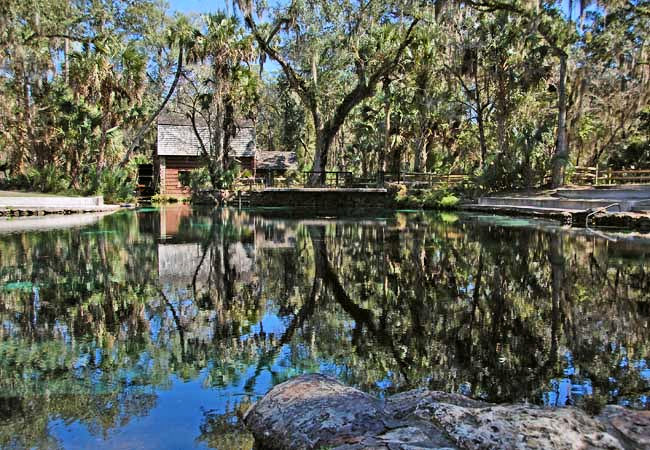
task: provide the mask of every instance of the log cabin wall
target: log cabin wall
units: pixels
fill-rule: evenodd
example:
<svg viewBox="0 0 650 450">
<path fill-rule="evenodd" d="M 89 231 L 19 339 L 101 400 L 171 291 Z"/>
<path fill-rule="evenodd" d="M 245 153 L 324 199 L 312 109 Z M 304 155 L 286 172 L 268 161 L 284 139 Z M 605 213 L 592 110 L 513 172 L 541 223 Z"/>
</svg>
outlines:
<svg viewBox="0 0 650 450">
<path fill-rule="evenodd" d="M 201 167 L 205 165 L 203 158 L 194 156 L 160 156 L 160 173 L 165 175 L 161 177 L 161 194 L 176 196 L 189 196 L 189 190 L 182 186 L 179 179 L 179 173 Z"/>
<path fill-rule="evenodd" d="M 161 177 L 160 178 L 161 194 L 179 197 L 185 197 L 190 195 L 189 190 L 181 185 L 179 178 L 179 173 L 202 167 L 206 165 L 203 157 L 197 156 L 160 156 L 159 159 Z M 252 170 L 253 164 L 253 158 L 247 157 L 238 158 L 238 163 L 242 170 Z"/>
</svg>

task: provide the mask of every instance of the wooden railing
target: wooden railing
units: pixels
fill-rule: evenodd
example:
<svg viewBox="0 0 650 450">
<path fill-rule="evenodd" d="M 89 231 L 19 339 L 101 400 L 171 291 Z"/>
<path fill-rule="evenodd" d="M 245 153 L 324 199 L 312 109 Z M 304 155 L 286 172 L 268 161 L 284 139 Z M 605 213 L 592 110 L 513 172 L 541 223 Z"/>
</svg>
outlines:
<svg viewBox="0 0 650 450">
<path fill-rule="evenodd" d="M 388 183 L 397 183 L 404 184 L 411 188 L 433 188 L 443 186 L 454 186 L 470 179 L 469 175 L 457 174 L 440 174 L 417 172 L 401 172 L 397 173 L 381 172 L 360 177 L 354 176 L 350 171 L 306 171 L 301 173 L 299 177 L 290 179 L 278 175 L 261 178 L 240 178 L 236 180 L 235 186 L 244 190 L 252 190 L 265 187 L 306 187 L 313 186 L 311 180 L 317 175 L 322 181 L 317 186 L 332 188 L 342 188 L 346 187 L 357 188 L 383 187 Z"/>
<path fill-rule="evenodd" d="M 603 184 L 614 184 L 637 183 L 641 184 L 650 182 L 650 170 L 621 170 L 615 171 L 609 170 L 602 173 L 602 177 L 598 180 Z"/>
<path fill-rule="evenodd" d="M 310 180 L 315 177 L 322 179 L 319 185 L 327 187 L 343 187 L 350 186 L 353 178 L 352 172 L 346 171 L 302 171 L 303 183 L 306 186 L 310 184 Z"/>
<path fill-rule="evenodd" d="M 471 180 L 470 175 L 458 174 L 441 174 L 418 172 L 401 172 L 397 173 L 381 172 L 364 176 L 354 176 L 350 171 L 328 171 L 322 172 L 306 171 L 291 179 L 278 175 L 261 178 L 241 178 L 236 180 L 235 186 L 240 190 L 258 190 L 267 187 L 306 187 L 313 186 L 309 181 L 316 175 L 325 180 L 318 186 L 332 188 L 360 188 L 383 187 L 388 183 L 401 183 L 412 189 L 424 189 L 456 186 Z M 601 169 L 597 167 L 577 166 L 572 170 L 568 181 L 575 184 L 592 185 L 607 185 L 637 183 L 641 184 L 646 183 L 650 184 L 650 170 L 621 170 Z M 550 184 L 550 174 L 544 180 Z"/>
<path fill-rule="evenodd" d="M 598 179 L 599 175 L 599 168 L 597 167 L 576 166 L 571 176 L 570 181 L 575 184 L 597 184 Z"/>
<path fill-rule="evenodd" d="M 456 185 L 468 180 L 470 176 L 462 174 L 440 174 L 416 172 L 401 172 L 397 173 L 386 173 L 382 175 L 385 182 L 395 182 L 405 184 L 410 187 L 433 187 L 443 185 Z"/>
<path fill-rule="evenodd" d="M 264 188 L 266 184 L 264 179 L 259 177 L 242 177 L 236 179 L 233 186 L 235 190 L 240 191 L 248 191 L 259 190 Z"/>
<path fill-rule="evenodd" d="M 636 183 L 641 184 L 650 183 L 650 170 L 622 170 L 600 169 L 597 167 L 576 166 L 570 179 L 572 183 L 581 184 L 606 185 Z"/>
</svg>

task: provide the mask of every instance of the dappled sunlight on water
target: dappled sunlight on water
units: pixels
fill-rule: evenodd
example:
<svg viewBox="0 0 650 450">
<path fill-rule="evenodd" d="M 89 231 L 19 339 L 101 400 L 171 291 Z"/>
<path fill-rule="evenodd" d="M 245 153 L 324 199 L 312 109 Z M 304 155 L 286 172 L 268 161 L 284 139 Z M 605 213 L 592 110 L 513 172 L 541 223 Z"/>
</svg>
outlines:
<svg viewBox="0 0 650 450">
<path fill-rule="evenodd" d="M 240 418 L 246 408 L 274 385 L 300 373 L 321 371 L 379 396 L 419 386 L 460 393 L 494 402 L 526 401 L 552 406 L 579 405 L 585 396 L 639 408 L 649 408 L 650 243 L 628 239 L 615 242 L 538 221 L 413 212 L 384 212 L 372 218 L 326 219 L 315 217 L 288 220 L 281 211 L 241 212 L 233 210 L 200 211 L 182 206 L 117 213 L 84 228 L 0 235 L 0 446 L 53 447 L 184 448 L 191 447 L 250 448 L 252 438 L 242 430 Z"/>
</svg>

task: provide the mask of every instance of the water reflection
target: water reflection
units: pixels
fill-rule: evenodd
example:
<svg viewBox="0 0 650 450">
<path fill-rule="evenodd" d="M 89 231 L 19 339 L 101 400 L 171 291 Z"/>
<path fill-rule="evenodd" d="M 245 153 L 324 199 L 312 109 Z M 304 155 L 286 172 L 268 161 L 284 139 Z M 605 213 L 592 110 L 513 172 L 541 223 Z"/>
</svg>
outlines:
<svg viewBox="0 0 650 450">
<path fill-rule="evenodd" d="M 0 235 L 0 446 L 5 447 L 183 447 L 247 448 L 251 437 L 240 429 L 239 418 L 247 406 L 275 384 L 302 372 L 323 371 L 368 391 L 384 394 L 416 386 L 458 392 L 496 402 L 525 400 L 552 405 L 576 404 L 582 396 L 598 394 L 613 402 L 648 409 L 650 374 L 647 362 L 650 313 L 648 244 L 639 241 L 618 243 L 518 220 L 412 213 L 387 213 L 379 220 L 285 219 L 278 212 L 250 213 L 231 210 L 200 211 L 181 206 L 161 210 L 117 213 L 85 228 Z"/>
</svg>

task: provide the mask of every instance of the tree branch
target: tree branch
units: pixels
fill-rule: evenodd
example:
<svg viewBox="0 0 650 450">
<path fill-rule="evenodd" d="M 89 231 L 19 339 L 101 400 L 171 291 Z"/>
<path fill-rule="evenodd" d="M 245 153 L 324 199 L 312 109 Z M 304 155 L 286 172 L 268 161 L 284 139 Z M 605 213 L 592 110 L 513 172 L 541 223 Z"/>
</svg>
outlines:
<svg viewBox="0 0 650 450">
<path fill-rule="evenodd" d="M 286 19 L 280 19 L 275 25 L 270 35 L 266 38 L 263 37 L 254 21 L 250 12 L 246 12 L 244 16 L 244 20 L 247 26 L 251 31 L 255 39 L 260 47 L 265 53 L 279 64 L 286 76 L 288 81 L 304 102 L 311 108 L 317 107 L 315 101 L 306 81 L 301 77 L 279 53 L 276 49 L 271 46 L 270 42 L 280 30 L 282 25 L 286 23 Z"/>
<path fill-rule="evenodd" d="M 24 43 L 27 44 L 36 39 L 58 39 L 70 39 L 68 40 L 84 43 L 93 43 L 100 38 L 99 37 L 95 37 L 77 36 L 60 33 L 45 34 L 39 33 L 34 33 L 25 39 Z"/>
<path fill-rule="evenodd" d="M 129 160 L 133 151 L 153 122 L 159 115 L 165 107 L 172 96 L 178 84 L 181 75 L 183 64 L 183 49 L 181 45 L 178 57 L 177 64 L 177 68 L 174 79 L 166 96 L 157 110 L 150 117 L 142 127 L 140 128 L 132 142 L 129 146 L 125 155 L 120 165 L 123 167 Z"/>
</svg>

